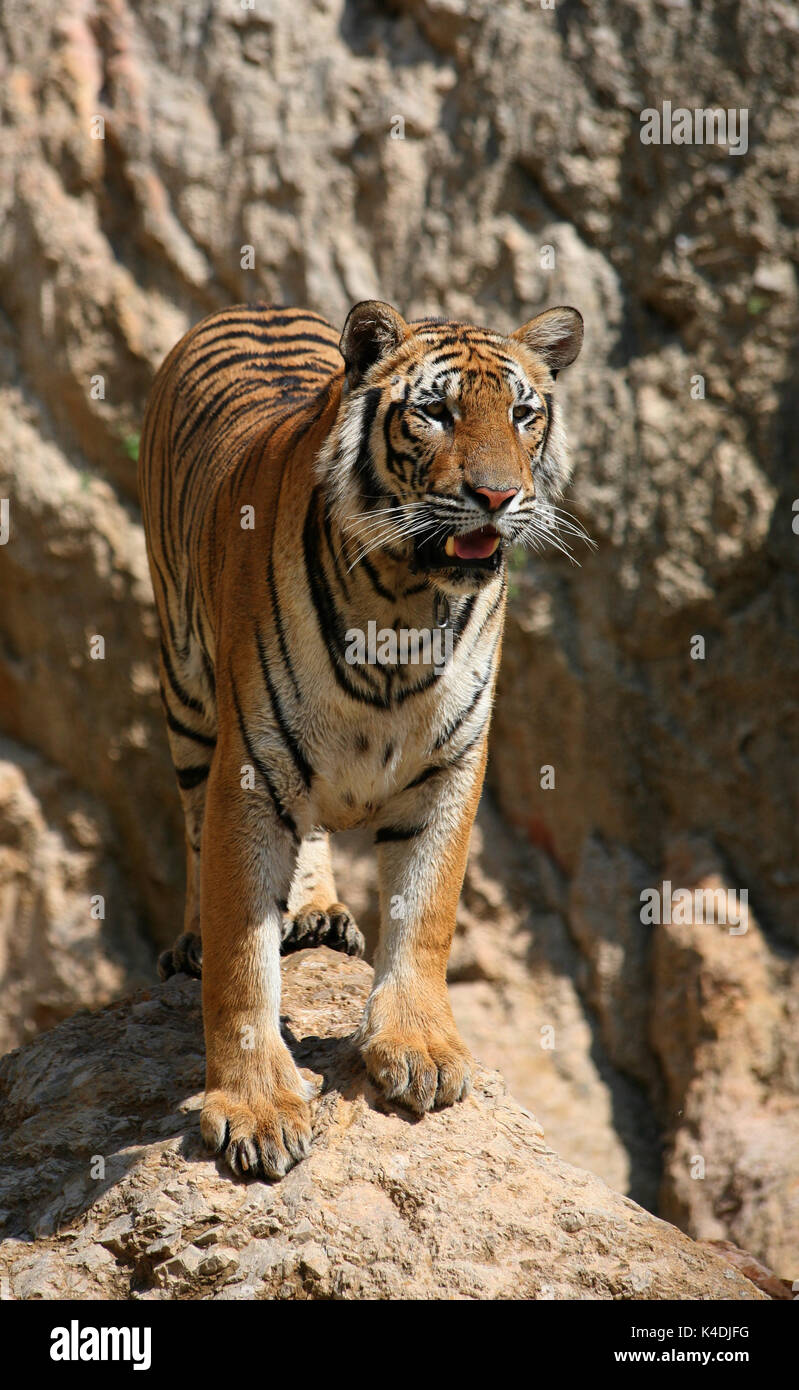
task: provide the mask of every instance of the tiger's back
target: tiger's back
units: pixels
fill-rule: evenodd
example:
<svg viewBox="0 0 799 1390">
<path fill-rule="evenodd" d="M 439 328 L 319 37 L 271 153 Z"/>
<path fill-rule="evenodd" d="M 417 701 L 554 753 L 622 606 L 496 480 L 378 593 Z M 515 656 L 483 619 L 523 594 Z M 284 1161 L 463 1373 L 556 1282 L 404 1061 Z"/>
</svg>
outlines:
<svg viewBox="0 0 799 1390">
<path fill-rule="evenodd" d="M 343 369 L 336 331 L 318 315 L 297 309 L 255 304 L 236 306 L 209 316 L 182 338 L 160 367 L 151 393 L 140 446 L 140 495 L 161 631 L 167 708 L 174 707 L 170 694 L 190 710 L 182 696 L 188 692 L 210 718 L 213 702 L 211 671 L 215 641 L 214 565 L 219 563 L 230 518 L 221 508 L 221 487 L 249 450 L 258 457 L 263 475 L 273 468 L 275 490 L 285 456 L 269 450 L 269 439 L 288 418 L 299 423 Z M 177 687 L 181 674 L 189 688 L 185 691 Z M 194 677 L 200 663 L 204 679 Z"/>
</svg>

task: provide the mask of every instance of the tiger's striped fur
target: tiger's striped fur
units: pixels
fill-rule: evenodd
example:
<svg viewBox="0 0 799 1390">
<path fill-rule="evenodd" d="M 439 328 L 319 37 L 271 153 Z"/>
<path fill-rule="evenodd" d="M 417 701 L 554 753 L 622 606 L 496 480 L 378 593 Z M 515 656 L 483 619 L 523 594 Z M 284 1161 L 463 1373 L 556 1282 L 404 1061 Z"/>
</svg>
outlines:
<svg viewBox="0 0 799 1390">
<path fill-rule="evenodd" d="M 419 1112 L 464 1096 L 471 1068 L 449 1007 L 444 977 L 482 777 L 505 610 L 507 545 L 562 539 L 563 521 L 552 500 L 566 478 L 564 447 L 553 399 L 554 378 L 579 352 L 583 323 L 574 309 L 551 309 L 508 337 L 467 325 L 428 319 L 409 325 L 388 305 L 371 300 L 352 309 L 341 338 L 318 314 L 257 304 L 215 313 L 188 333 L 166 358 L 153 386 L 141 441 L 140 491 L 161 635 L 160 676 L 170 744 L 185 814 L 187 850 L 186 931 L 201 934 L 208 1083 L 201 1129 L 211 1147 L 223 1150 L 232 1169 L 278 1176 L 307 1152 L 311 1131 L 306 1089 L 279 1034 L 279 958 L 284 912 L 331 912 L 335 899 L 327 833 L 369 822 L 376 831 L 382 923 L 372 991 L 359 1036 L 368 1071 L 389 1097 Z M 352 633 L 434 630 L 444 597 L 453 651 L 444 665 L 423 648 L 416 663 L 352 664 Z"/>
</svg>

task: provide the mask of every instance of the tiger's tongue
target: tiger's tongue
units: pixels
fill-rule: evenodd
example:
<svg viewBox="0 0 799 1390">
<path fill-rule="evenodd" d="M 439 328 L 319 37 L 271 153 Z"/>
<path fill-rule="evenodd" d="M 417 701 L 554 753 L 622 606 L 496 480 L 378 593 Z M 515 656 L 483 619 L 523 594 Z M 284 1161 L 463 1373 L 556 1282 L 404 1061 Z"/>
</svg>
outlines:
<svg viewBox="0 0 799 1390">
<path fill-rule="evenodd" d="M 489 557 L 495 548 L 497 540 L 497 533 L 493 527 L 488 526 L 480 529 L 454 538 L 455 553 L 458 558 L 465 559 L 481 559 Z"/>
</svg>

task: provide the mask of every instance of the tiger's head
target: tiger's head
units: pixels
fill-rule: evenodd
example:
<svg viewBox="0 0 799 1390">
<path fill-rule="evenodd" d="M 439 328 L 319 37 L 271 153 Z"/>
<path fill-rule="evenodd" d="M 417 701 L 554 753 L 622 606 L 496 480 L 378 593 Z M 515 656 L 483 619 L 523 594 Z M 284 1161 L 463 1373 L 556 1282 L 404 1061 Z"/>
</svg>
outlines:
<svg viewBox="0 0 799 1390">
<path fill-rule="evenodd" d="M 569 474 L 564 435 L 555 411 L 553 389 L 558 372 L 576 359 L 583 341 L 583 320 L 575 309 L 563 306 L 548 309 L 508 336 L 466 324 L 430 319 L 407 323 L 393 307 L 380 301 L 364 301 L 349 311 L 340 342 L 347 380 L 337 418 L 318 461 L 330 505 L 356 560 L 381 551 L 407 564 L 444 592 L 457 596 L 475 592 L 501 569 L 507 549 L 516 544 L 537 547 L 548 540 L 565 549 L 564 533 L 578 534 L 573 523 L 553 505 Z"/>
</svg>

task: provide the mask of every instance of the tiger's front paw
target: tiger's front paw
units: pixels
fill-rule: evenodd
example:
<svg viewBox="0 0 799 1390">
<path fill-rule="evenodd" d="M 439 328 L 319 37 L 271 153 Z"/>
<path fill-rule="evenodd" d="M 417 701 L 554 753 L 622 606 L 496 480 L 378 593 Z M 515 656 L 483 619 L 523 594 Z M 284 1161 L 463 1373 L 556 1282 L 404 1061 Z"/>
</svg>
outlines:
<svg viewBox="0 0 799 1390">
<path fill-rule="evenodd" d="M 306 1100 L 294 1092 L 281 1087 L 270 1097 L 247 1102 L 229 1090 L 214 1090 L 207 1092 L 201 1118 L 201 1130 L 204 1141 L 214 1152 L 222 1154 L 233 1173 L 238 1176 L 248 1175 L 276 1179 L 283 1177 L 290 1168 L 309 1154 L 312 1136 L 310 1108 Z"/>
<path fill-rule="evenodd" d="M 472 1069 L 470 1055 L 455 1030 L 402 1033 L 383 1029 L 369 1034 L 361 1049 L 368 1073 L 388 1099 L 420 1114 L 437 1107 L 445 1107 L 465 1098 L 471 1090 Z"/>
</svg>

